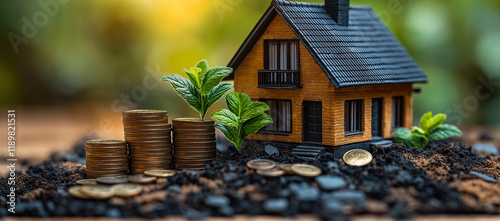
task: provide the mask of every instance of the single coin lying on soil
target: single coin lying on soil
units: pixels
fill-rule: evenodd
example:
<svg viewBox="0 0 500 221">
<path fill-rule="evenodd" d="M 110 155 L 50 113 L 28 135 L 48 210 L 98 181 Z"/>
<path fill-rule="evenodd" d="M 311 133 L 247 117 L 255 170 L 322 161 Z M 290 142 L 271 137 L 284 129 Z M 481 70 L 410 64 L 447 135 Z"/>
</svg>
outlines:
<svg viewBox="0 0 500 221">
<path fill-rule="evenodd" d="M 367 151 L 362 149 L 352 149 L 354 150 L 347 151 L 343 156 L 343 161 L 347 164 L 353 166 L 364 166 L 370 163 L 373 159 L 373 157 L 370 152 Z"/>
<path fill-rule="evenodd" d="M 271 169 L 275 167 L 277 165 L 275 161 L 264 159 L 257 159 L 249 161 L 246 164 L 248 168 L 256 170 L 262 170 Z"/>
</svg>

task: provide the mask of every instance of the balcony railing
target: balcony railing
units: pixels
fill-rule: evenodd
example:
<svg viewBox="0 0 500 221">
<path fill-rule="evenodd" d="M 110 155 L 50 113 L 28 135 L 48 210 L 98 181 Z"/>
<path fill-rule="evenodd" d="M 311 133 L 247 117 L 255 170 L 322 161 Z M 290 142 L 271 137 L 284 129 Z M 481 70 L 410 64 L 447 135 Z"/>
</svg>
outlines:
<svg viewBox="0 0 500 221">
<path fill-rule="evenodd" d="M 290 89 L 294 89 L 301 88 L 300 79 L 300 71 L 277 70 L 258 70 L 258 88 L 273 88 Z"/>
</svg>

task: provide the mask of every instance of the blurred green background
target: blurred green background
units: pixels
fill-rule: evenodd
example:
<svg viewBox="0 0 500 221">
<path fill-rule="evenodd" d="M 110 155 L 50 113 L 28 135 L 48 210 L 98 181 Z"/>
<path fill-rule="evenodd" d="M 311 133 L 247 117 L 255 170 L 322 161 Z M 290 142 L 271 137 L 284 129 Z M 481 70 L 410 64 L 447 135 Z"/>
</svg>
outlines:
<svg viewBox="0 0 500 221">
<path fill-rule="evenodd" d="M 0 107 L 5 108 L 15 106 L 32 107 L 66 105 L 77 103 L 107 103 L 111 112 L 127 108 L 156 108 L 167 109 L 173 115 L 197 115 L 175 93 L 168 84 L 158 80 L 161 76 L 171 73 L 180 73 L 183 67 L 191 67 L 202 58 L 206 58 L 211 66 L 227 64 L 240 45 L 270 4 L 270 0 L 90 0 L 83 1 L 56 0 L 3 1 L 0 10 L 0 24 L 3 36 L 0 42 Z M 414 86 L 423 90 L 420 94 L 415 94 L 414 108 L 416 117 L 429 110 L 448 113 L 450 123 L 465 124 L 500 125 L 500 13 L 500 0 L 473 1 L 469 0 L 376 0 L 351 0 L 352 5 L 370 5 L 407 49 L 429 78 L 429 84 Z M 319 4 L 323 0 L 308 0 Z M 219 102 L 215 108 L 221 107 L 223 103 Z"/>
</svg>

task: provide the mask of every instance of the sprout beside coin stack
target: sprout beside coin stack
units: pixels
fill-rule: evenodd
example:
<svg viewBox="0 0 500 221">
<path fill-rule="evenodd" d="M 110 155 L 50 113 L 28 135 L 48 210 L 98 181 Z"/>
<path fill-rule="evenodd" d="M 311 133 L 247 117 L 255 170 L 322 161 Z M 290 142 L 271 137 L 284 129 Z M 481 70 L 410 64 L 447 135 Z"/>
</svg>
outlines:
<svg viewBox="0 0 500 221">
<path fill-rule="evenodd" d="M 155 110 L 131 110 L 123 112 L 123 119 L 125 138 L 129 146 L 130 162 L 130 173 L 133 174 L 141 173 L 147 170 L 158 169 L 167 169 L 171 168 L 172 160 L 171 131 L 171 126 L 168 122 L 168 116 L 167 111 Z"/>
<path fill-rule="evenodd" d="M 124 175 L 128 173 L 129 164 L 127 150 L 127 145 L 125 141 L 119 140 L 90 140 L 85 142 L 86 160 L 86 176 L 89 178 L 95 178 L 103 176 Z"/>
</svg>

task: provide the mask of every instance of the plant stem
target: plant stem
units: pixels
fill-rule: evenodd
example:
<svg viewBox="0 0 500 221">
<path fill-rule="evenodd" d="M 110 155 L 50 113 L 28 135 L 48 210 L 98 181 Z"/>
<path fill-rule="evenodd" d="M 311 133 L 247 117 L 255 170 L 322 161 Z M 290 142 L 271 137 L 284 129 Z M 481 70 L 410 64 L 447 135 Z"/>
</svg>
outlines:
<svg viewBox="0 0 500 221">
<path fill-rule="evenodd" d="M 205 96 L 201 95 L 201 100 L 200 98 L 201 104 L 201 110 L 200 114 L 201 116 L 201 120 L 204 121 L 206 113 L 204 101 Z"/>
</svg>

